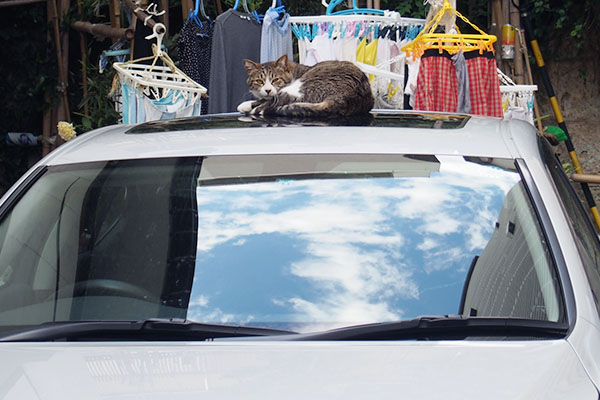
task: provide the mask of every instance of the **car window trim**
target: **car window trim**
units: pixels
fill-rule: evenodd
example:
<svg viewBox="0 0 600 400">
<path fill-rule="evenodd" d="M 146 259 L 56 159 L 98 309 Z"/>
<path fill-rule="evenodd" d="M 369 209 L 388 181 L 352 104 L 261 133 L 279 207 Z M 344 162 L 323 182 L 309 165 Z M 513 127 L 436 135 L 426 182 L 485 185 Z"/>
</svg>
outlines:
<svg viewBox="0 0 600 400">
<path fill-rule="evenodd" d="M 40 166 L 31 173 L 27 175 L 21 184 L 12 192 L 4 203 L 0 207 L 0 220 L 4 219 L 13 207 L 20 199 L 30 188 L 47 170 L 47 166 Z"/>
<path fill-rule="evenodd" d="M 548 244 L 548 249 L 555 266 L 560 282 L 560 288 L 562 292 L 564 306 L 562 311 L 565 315 L 568 328 L 567 336 L 571 333 L 575 325 L 576 315 L 576 307 L 574 294 L 565 259 L 547 209 L 543 201 L 539 190 L 524 159 L 518 158 L 514 160 L 518 171 L 522 177 L 525 189 L 530 199 L 534 206 L 534 210 L 540 222 L 542 232 Z"/>
</svg>

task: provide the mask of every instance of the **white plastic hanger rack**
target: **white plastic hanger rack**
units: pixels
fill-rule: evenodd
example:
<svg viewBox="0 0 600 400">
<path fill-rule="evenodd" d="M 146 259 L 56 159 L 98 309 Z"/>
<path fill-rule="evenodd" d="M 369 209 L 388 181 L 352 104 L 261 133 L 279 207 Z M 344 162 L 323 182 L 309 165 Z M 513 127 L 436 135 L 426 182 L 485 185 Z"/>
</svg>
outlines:
<svg viewBox="0 0 600 400">
<path fill-rule="evenodd" d="M 424 25 L 425 21 L 424 19 L 400 17 L 400 14 L 394 11 L 387 11 L 387 14 L 381 15 L 358 14 L 354 15 L 349 14 L 343 15 L 332 15 L 304 16 L 292 16 L 288 19 L 290 23 L 302 24 L 307 23 L 305 24 L 328 22 L 349 22 L 354 21 L 381 22 L 390 24 L 411 25 Z"/>
<path fill-rule="evenodd" d="M 172 93 L 175 99 L 183 97 L 189 100 L 189 103 L 196 103 L 200 101 L 202 96 L 206 95 L 207 89 L 190 78 L 177 67 L 167 54 L 162 51 L 162 39 L 166 30 L 165 25 L 158 23 L 153 26 L 153 34 L 146 37 L 148 40 L 156 38 L 157 43 L 152 45 L 154 56 L 150 56 L 127 62 L 118 62 L 113 64 L 121 78 L 132 83 L 146 95 L 159 100 Z M 159 59 L 166 65 L 155 65 Z M 145 64 L 141 61 L 147 61 L 152 60 L 152 64 Z"/>
</svg>

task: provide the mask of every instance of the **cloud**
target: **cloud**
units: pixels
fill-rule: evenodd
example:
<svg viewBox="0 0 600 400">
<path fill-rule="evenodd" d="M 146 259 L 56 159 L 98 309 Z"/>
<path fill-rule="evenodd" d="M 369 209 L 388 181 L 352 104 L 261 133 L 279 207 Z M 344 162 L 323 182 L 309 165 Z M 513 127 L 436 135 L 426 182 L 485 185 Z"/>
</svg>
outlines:
<svg viewBox="0 0 600 400">
<path fill-rule="evenodd" d="M 251 236 L 268 238 L 273 234 L 289 237 L 303 255 L 281 267 L 319 292 L 321 297 L 305 298 L 297 294 L 271 299 L 272 303 L 293 314 L 298 322 L 312 321 L 322 326 L 333 321 L 359 323 L 400 319 L 407 313 L 402 301 L 419 299 L 419 285 L 414 272 L 434 273 L 451 268 L 462 271 L 467 268 L 472 252 L 483 249 L 492 232 L 504 195 L 519 179 L 514 173 L 466 162 L 459 157 L 442 157 L 441 171 L 426 178 L 394 179 L 314 180 L 275 182 L 227 186 L 202 187 L 198 189 L 199 218 L 198 252 L 208 257 L 217 246 L 227 243 L 243 246 Z M 226 319 L 233 316 L 217 308 L 208 313 L 198 313 L 203 306 L 194 308 L 198 316 Z"/>
</svg>

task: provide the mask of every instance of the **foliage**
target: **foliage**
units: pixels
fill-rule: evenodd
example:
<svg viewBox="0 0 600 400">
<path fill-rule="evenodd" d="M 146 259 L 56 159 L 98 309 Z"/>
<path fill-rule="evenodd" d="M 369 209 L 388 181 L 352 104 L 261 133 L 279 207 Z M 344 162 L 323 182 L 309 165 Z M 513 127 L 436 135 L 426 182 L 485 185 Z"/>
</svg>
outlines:
<svg viewBox="0 0 600 400">
<path fill-rule="evenodd" d="M 115 105 L 113 100 L 109 95 L 112 89 L 115 72 L 112 68 L 107 69 L 103 74 L 100 74 L 96 63 L 89 63 L 87 70 L 88 96 L 81 101 L 78 106 L 78 110 L 83 110 L 85 104 L 88 106 L 89 112 L 87 116 L 80 111 L 75 113 L 79 117 L 80 121 L 77 125 L 77 132 L 82 133 L 100 127 L 117 123 L 119 119 L 119 114 L 115 109 Z"/>
<path fill-rule="evenodd" d="M 48 52 L 46 13 L 46 3 L 38 3 L 20 7 L 4 8 L 0 12 L 0 40 L 3 44 L 0 48 L 2 75 L 0 82 L 0 91 L 3 95 L 2 108 L 0 115 L 0 196 L 41 154 L 41 147 L 19 147 L 6 145 L 5 137 L 8 132 L 25 132 L 41 135 L 43 115 L 43 110 L 58 99 L 56 59 L 53 53 Z"/>
<path fill-rule="evenodd" d="M 531 3 L 535 34 L 538 39 L 544 46 L 544 50 L 556 57 L 558 52 L 563 50 L 558 44 L 567 42 L 574 44 L 577 49 L 589 47 L 597 51 L 600 47 L 598 31 L 600 27 L 598 19 L 600 12 L 600 2 L 596 0 L 532 0 Z"/>
</svg>

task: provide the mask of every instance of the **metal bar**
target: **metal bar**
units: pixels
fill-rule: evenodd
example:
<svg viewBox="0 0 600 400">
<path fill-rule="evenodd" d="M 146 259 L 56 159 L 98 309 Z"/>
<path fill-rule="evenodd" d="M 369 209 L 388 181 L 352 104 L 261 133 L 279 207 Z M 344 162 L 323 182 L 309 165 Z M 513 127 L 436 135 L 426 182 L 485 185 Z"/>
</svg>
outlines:
<svg viewBox="0 0 600 400">
<path fill-rule="evenodd" d="M 541 52 L 538 42 L 534 34 L 533 28 L 529 16 L 529 12 L 531 8 L 528 0 L 521 1 L 520 12 L 521 18 L 527 39 L 531 47 L 550 102 L 556 119 L 559 126 L 565 133 L 566 137 L 565 144 L 574 167 L 577 174 L 583 174 L 582 168 L 576 153 L 554 91 Z M 583 193 L 597 227 L 600 231 L 600 216 L 590 189 L 586 182 L 580 182 Z"/>
</svg>

